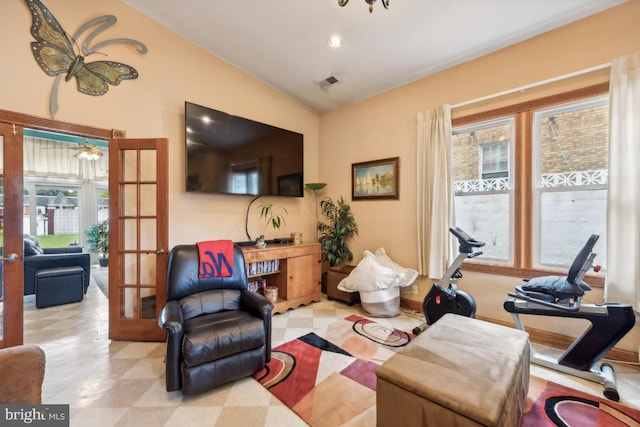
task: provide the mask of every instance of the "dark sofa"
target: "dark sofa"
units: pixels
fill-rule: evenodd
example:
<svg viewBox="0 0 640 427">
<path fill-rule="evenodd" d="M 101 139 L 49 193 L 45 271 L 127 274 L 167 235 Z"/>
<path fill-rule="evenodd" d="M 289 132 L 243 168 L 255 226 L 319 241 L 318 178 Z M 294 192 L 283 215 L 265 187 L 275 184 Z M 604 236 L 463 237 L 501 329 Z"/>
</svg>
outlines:
<svg viewBox="0 0 640 427">
<path fill-rule="evenodd" d="M 83 281 L 84 293 L 86 293 L 89 285 L 90 273 L 90 254 L 86 253 L 82 253 L 82 248 L 78 246 L 72 246 L 56 248 L 41 248 L 36 237 L 24 234 L 24 295 L 35 294 L 35 280 L 37 272 L 41 270 L 62 267 L 73 267 L 77 266 L 83 268 Z M 2 274 L 2 265 L 0 262 L 0 278 Z M 2 291 L 0 287 L 0 297 Z"/>
</svg>

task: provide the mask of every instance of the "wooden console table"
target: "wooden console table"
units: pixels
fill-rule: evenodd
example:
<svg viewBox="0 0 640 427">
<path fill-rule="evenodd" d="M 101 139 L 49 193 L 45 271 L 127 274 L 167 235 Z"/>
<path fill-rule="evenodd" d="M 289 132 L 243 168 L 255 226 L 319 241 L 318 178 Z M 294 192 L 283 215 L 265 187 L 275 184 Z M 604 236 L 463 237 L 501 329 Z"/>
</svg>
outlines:
<svg viewBox="0 0 640 427">
<path fill-rule="evenodd" d="M 266 266 L 270 267 L 276 263 L 269 263 L 277 259 L 278 268 L 272 271 L 253 274 L 248 274 L 248 281 L 257 278 L 264 278 L 267 286 L 274 286 L 278 288 L 278 298 L 274 306 L 273 313 L 282 313 L 289 309 L 294 309 L 302 305 L 307 305 L 313 302 L 319 302 L 321 298 L 321 289 L 320 285 L 321 277 L 321 252 L 319 243 L 304 243 L 298 244 L 288 243 L 286 244 L 270 244 L 264 248 L 250 247 L 246 246 L 242 248 L 246 264 L 251 271 L 253 267 L 249 265 L 255 262 L 257 266 Z"/>
</svg>

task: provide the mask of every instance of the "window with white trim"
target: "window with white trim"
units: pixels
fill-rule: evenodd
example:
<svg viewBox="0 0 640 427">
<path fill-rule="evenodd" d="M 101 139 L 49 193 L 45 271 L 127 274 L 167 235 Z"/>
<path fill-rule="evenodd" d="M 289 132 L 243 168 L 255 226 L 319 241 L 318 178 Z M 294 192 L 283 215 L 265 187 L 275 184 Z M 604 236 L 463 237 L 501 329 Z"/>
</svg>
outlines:
<svg viewBox="0 0 640 427">
<path fill-rule="evenodd" d="M 482 179 L 503 178 L 508 176 L 509 168 L 509 146 L 508 142 L 492 142 L 480 145 L 480 159 L 481 177 Z"/>
<path fill-rule="evenodd" d="M 604 267 L 606 263 L 606 215 L 608 176 L 608 96 L 601 96 L 535 111 L 533 117 L 533 150 L 534 154 L 533 175 L 533 208 L 538 218 L 533 223 L 534 248 L 533 261 L 536 266 L 568 266 L 591 234 L 598 234 L 600 238 L 594 250 L 597 254 L 596 263 Z"/>
<path fill-rule="evenodd" d="M 513 117 L 488 121 L 454 129 L 452 139 L 452 149 L 454 184 L 455 224 L 478 239 L 484 239 L 486 245 L 483 249 L 483 258 L 501 262 L 512 262 L 511 222 L 513 206 L 513 188 L 509 166 L 509 146 L 513 143 L 514 127 Z"/>
<path fill-rule="evenodd" d="M 564 271 L 591 234 L 598 234 L 600 238 L 594 250 L 597 254 L 596 263 L 606 267 L 606 213 L 608 174 L 608 85 L 599 85 L 516 105 L 453 119 L 452 153 L 455 213 L 454 223 L 476 238 L 486 243 L 483 256 L 473 259 L 471 269 L 521 277 L 528 277 L 554 271 Z M 601 274 L 595 282 L 603 283 Z"/>
</svg>

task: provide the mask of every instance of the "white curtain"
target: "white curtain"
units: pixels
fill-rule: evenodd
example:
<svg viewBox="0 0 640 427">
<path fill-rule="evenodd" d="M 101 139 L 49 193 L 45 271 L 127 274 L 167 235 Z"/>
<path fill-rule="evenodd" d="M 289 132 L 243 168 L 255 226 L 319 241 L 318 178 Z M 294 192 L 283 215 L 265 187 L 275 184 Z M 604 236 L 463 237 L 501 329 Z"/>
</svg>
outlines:
<svg viewBox="0 0 640 427">
<path fill-rule="evenodd" d="M 79 145 L 76 144 L 34 137 L 24 136 L 24 176 L 30 176 L 53 177 L 71 179 L 98 180 L 108 179 L 108 157 L 107 153 L 97 160 L 82 160 L 75 157 Z"/>
<path fill-rule="evenodd" d="M 433 278 L 440 278 L 445 272 L 450 262 L 453 246 L 449 231 L 453 217 L 452 194 L 451 147 L 451 114 L 449 105 L 444 105 L 434 109 L 418 113 L 417 140 L 417 210 L 418 252 L 419 258 L 418 273 Z"/>
<path fill-rule="evenodd" d="M 636 310 L 640 311 L 640 192 L 637 187 L 640 183 L 640 52 L 616 59 L 612 62 L 610 84 L 610 131 L 609 154 L 609 179 L 607 213 L 607 278 L 605 288 L 605 301 L 627 303 L 633 305 Z"/>
</svg>

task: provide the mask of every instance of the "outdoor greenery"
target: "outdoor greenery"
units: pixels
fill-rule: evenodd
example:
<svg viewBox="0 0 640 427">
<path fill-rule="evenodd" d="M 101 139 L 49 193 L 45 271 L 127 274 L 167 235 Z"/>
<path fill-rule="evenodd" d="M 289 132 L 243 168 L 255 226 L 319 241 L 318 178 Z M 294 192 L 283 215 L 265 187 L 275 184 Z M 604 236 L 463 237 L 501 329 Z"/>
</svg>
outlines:
<svg viewBox="0 0 640 427">
<path fill-rule="evenodd" d="M 39 243 L 41 247 L 46 248 L 59 247 L 63 247 L 78 243 L 78 234 L 60 234 L 56 235 L 38 235 L 37 238 Z M 4 235 L 3 230 L 0 230 L 0 247 L 4 246 L 3 245 Z"/>
<path fill-rule="evenodd" d="M 37 237 L 41 247 L 46 248 L 58 247 L 62 247 L 69 246 L 73 244 L 78 244 L 78 234 L 57 234 L 55 235 L 38 235 Z"/>
<path fill-rule="evenodd" d="M 319 241 L 321 248 L 321 258 L 322 262 L 328 262 L 331 267 L 336 266 L 340 266 L 353 259 L 353 255 L 351 251 L 347 246 L 348 240 L 358 234 L 358 228 L 353 214 L 350 205 L 340 197 L 335 204 L 331 198 L 324 198 L 320 203 L 322 215 L 326 218 L 327 222 L 319 222 L 317 226 L 320 234 Z"/>
</svg>

